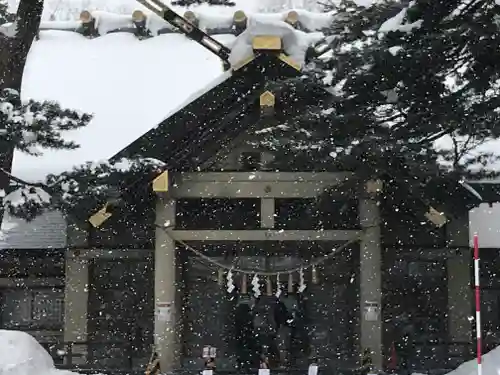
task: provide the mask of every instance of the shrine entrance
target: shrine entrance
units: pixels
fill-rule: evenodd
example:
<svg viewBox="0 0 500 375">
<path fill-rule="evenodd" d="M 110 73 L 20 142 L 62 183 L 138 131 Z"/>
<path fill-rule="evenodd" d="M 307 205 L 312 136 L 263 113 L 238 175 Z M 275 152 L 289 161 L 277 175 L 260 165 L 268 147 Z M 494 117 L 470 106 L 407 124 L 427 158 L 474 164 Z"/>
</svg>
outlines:
<svg viewBox="0 0 500 375">
<path fill-rule="evenodd" d="M 248 255 L 250 244 L 240 243 L 239 247 L 243 255 L 232 260 L 235 268 L 230 278 L 226 271 L 221 280 L 219 271 L 193 255 L 183 264 L 187 267 L 184 272 L 185 293 L 183 365 L 189 367 L 199 365 L 200 355 L 206 345 L 217 348 L 217 369 L 256 369 L 265 356 L 270 369 L 307 368 L 312 356 L 327 359 L 329 366 L 355 358 L 356 338 L 358 330 L 358 305 L 357 294 L 360 286 L 356 283 L 359 261 L 357 248 L 347 249 L 341 258 L 326 262 L 316 269 L 317 279 L 313 283 L 311 270 L 306 270 L 303 275 L 304 288 L 299 292 L 301 275 L 297 273 L 258 277 L 258 293 L 254 274 L 237 273 L 238 269 L 282 270 L 291 269 L 301 264 L 307 264 L 307 260 L 296 256 L 278 255 L 268 256 Z M 196 247 L 218 263 L 231 264 L 231 259 L 221 256 L 229 245 L 210 245 L 206 244 Z M 315 256 L 313 249 L 309 249 L 309 255 Z"/>
</svg>

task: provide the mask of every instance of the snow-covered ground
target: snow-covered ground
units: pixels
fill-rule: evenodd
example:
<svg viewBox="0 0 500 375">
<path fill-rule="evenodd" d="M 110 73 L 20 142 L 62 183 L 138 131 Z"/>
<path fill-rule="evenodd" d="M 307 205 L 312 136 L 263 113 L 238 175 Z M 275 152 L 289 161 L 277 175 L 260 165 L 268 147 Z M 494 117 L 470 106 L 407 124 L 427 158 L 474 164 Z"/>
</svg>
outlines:
<svg viewBox="0 0 500 375">
<path fill-rule="evenodd" d="M 72 372 L 55 369 L 53 360 L 49 354 L 33 337 L 26 333 L 19 331 L 0 330 L 0 375 L 76 375 Z"/>
<path fill-rule="evenodd" d="M 482 375 L 500 375 L 500 347 L 498 347 L 485 354 L 482 358 Z M 477 362 L 475 359 L 464 363 L 454 370 L 445 375 L 478 375 L 477 366 Z M 415 375 L 424 375 L 422 374 L 412 374 Z"/>
<path fill-rule="evenodd" d="M 0 375 L 75 375 L 76 373 L 68 371 L 59 370 L 55 369 L 54 362 L 49 354 L 33 337 L 26 333 L 20 331 L 0 330 Z M 500 346 L 483 356 L 483 375 L 496 375 L 500 374 Z M 475 375 L 477 372 L 477 365 L 475 359 L 464 363 L 456 369 L 446 375 Z"/>
</svg>

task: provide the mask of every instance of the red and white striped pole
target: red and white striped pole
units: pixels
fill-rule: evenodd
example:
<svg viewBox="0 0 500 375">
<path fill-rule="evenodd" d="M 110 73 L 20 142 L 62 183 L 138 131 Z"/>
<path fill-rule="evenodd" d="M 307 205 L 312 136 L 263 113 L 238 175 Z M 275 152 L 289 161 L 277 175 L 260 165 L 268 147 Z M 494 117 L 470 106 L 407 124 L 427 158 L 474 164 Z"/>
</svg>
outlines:
<svg viewBox="0 0 500 375">
<path fill-rule="evenodd" d="M 479 269 L 479 244 L 478 235 L 474 234 L 473 240 L 474 250 L 474 268 L 475 296 L 476 318 L 476 326 L 477 348 L 477 374 L 482 375 L 482 348 L 481 325 L 480 302 L 480 282 L 479 278 L 480 274 Z"/>
</svg>

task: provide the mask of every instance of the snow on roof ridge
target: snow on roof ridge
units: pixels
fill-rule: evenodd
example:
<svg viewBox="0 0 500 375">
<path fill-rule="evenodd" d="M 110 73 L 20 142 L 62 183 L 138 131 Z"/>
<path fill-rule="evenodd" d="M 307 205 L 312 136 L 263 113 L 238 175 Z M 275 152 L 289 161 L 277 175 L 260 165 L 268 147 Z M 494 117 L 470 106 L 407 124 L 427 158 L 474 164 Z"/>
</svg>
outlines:
<svg viewBox="0 0 500 375">
<path fill-rule="evenodd" d="M 301 66 L 304 64 L 307 50 L 309 47 L 323 38 L 324 34 L 319 32 L 307 33 L 296 29 L 287 23 L 281 20 L 262 19 L 254 18 L 249 20 L 247 28 L 243 33 L 236 38 L 232 45 L 231 50 L 230 61 L 233 66 L 254 55 L 252 41 L 255 36 L 266 35 L 278 36 L 282 39 L 283 50 L 293 61 Z"/>
<path fill-rule="evenodd" d="M 278 12 L 260 12 L 244 11 L 249 21 L 253 19 L 275 21 L 284 21 L 290 12 L 295 12 L 298 17 L 298 22 L 306 29 L 310 31 L 316 31 L 325 29 L 332 24 L 336 12 L 319 12 L 302 9 L 291 8 Z M 197 18 L 201 29 L 230 29 L 233 25 L 233 19 L 235 12 L 243 9 L 238 8 L 208 7 L 197 7 L 176 9 L 181 16 L 188 10 L 192 11 Z M 113 30 L 135 28 L 132 19 L 132 13 L 127 14 L 102 10 L 91 10 L 90 12 L 96 21 L 96 27 L 99 31 L 100 36 L 106 34 Z M 154 35 L 157 35 L 159 30 L 166 29 L 172 29 L 172 26 L 158 16 L 142 6 L 137 6 L 147 15 L 146 26 Z M 74 31 L 81 26 L 81 22 L 77 19 L 71 20 L 42 20 L 40 27 L 42 29 L 61 29 L 70 31 Z M 3 24 L 0 28 L 5 29 L 9 27 L 9 24 Z"/>
</svg>

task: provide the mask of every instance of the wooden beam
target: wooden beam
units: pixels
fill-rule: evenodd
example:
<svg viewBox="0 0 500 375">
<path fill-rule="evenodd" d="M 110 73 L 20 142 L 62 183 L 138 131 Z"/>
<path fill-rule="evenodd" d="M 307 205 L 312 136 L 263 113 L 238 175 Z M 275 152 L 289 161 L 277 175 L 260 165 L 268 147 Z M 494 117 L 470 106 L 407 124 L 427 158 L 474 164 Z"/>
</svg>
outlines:
<svg viewBox="0 0 500 375">
<path fill-rule="evenodd" d="M 236 71 L 242 68 L 251 62 L 255 59 L 255 55 L 251 55 L 233 64 L 232 67 L 233 71 Z"/>
<path fill-rule="evenodd" d="M 301 65 L 288 56 L 283 53 L 281 53 L 278 57 L 281 61 L 285 63 L 298 71 L 301 71 Z"/>
<path fill-rule="evenodd" d="M 180 174 L 180 180 L 183 182 L 187 181 L 204 182 L 224 182 L 228 183 L 242 181 L 255 181 L 278 182 L 303 182 L 324 181 L 333 182 L 344 181 L 353 176 L 353 173 L 347 172 L 264 172 L 258 172 L 186 172 Z"/>
<path fill-rule="evenodd" d="M 336 184 L 325 182 L 300 182 L 296 183 L 288 182 L 275 183 L 261 182 L 236 182 L 232 183 L 210 182 L 186 182 L 181 185 L 171 188 L 170 193 L 172 198 L 315 198 L 322 194 L 327 189 Z"/>
<path fill-rule="evenodd" d="M 424 216 L 437 227 L 440 228 L 447 224 L 448 223 L 448 219 L 444 213 L 437 211 L 434 207 L 430 206 L 428 208 L 428 212 L 425 213 Z"/>
<path fill-rule="evenodd" d="M 258 172 L 253 173 L 241 172 L 232 172 L 226 173 L 220 172 L 206 173 L 185 173 L 181 175 L 170 189 L 171 196 L 175 198 L 220 198 L 224 197 L 233 198 L 315 198 L 331 187 L 345 182 L 349 177 L 349 173 L 290 173 Z"/>
<path fill-rule="evenodd" d="M 146 249 L 142 250 L 135 249 L 95 249 L 93 250 L 87 249 L 83 250 L 78 250 L 78 256 L 71 254 L 71 256 L 80 259 L 103 259 L 107 260 L 130 259 L 144 259 L 153 256 L 153 250 Z"/>
<path fill-rule="evenodd" d="M 10 278 L 2 277 L 0 280 L 0 288 L 7 288 L 11 289 L 16 288 L 25 288 L 48 287 L 64 287 L 64 279 L 51 277 L 45 278 Z"/>
<path fill-rule="evenodd" d="M 169 232 L 175 240 L 188 241 L 281 241 L 347 241 L 360 234 L 359 230 L 325 230 L 321 231 L 307 230 L 170 230 Z"/>
</svg>

